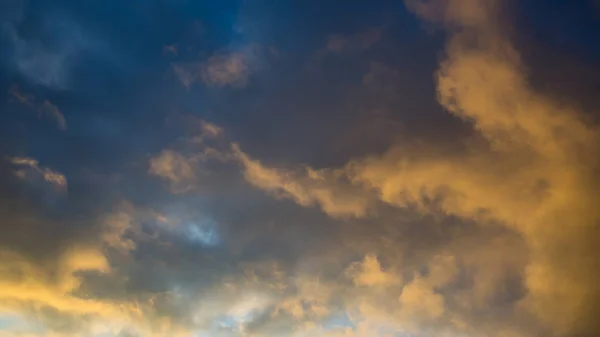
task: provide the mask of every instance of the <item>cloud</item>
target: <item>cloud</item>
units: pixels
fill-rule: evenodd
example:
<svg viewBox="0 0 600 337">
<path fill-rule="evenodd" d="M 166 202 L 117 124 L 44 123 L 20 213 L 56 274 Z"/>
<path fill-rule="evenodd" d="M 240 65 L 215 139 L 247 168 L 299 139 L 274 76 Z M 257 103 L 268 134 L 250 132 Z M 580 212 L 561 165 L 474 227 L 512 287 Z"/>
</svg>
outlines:
<svg viewBox="0 0 600 337">
<path fill-rule="evenodd" d="M 53 185 L 57 190 L 62 191 L 67 190 L 67 180 L 65 176 L 48 168 L 40 167 L 37 160 L 26 157 L 13 157 L 8 159 L 12 164 L 21 168 L 15 171 L 16 176 L 22 179 L 29 180 L 34 180 L 40 177 L 47 183 Z"/>
<path fill-rule="evenodd" d="M 353 142 L 359 146 L 379 136 L 392 145 L 379 152 L 368 146 L 347 160 L 307 156 L 295 163 L 283 161 L 297 154 L 286 149 L 274 154 L 248 140 L 233 142 L 229 129 L 197 118 L 182 118 L 187 129 L 152 137 L 153 157 L 131 153 L 144 161 L 143 168 L 109 162 L 100 168 L 124 177 L 103 203 L 89 196 L 76 167 L 69 167 L 69 194 L 59 206 L 42 202 L 31 182 L 66 190 L 67 177 L 29 157 L 9 157 L 0 163 L 0 311 L 0 336 L 102 337 L 115 336 L 157 337 L 244 336 L 348 337 L 383 336 L 589 337 L 597 335 L 598 271 L 598 155 L 598 128 L 575 108 L 530 88 L 522 59 L 506 35 L 500 2 L 479 0 L 453 1 L 407 1 L 414 13 L 446 30 L 448 41 L 435 78 L 438 102 L 452 118 L 469 130 L 441 145 L 423 133 L 413 140 L 385 119 Z M 369 117 L 375 109 L 390 115 L 403 108 L 398 102 L 408 99 L 404 72 L 380 58 L 353 77 L 372 103 L 359 106 Z M 189 85 L 200 80 L 217 87 L 246 85 L 254 70 L 225 62 L 233 53 L 220 53 L 182 73 Z M 329 54 L 368 50 L 380 39 L 379 34 L 330 38 Z M 61 123 L 60 110 L 15 89 L 12 99 Z M 202 97 L 202 105 L 229 122 L 226 106 Z M 168 192 L 140 175 L 140 171 L 166 184 Z M 167 144 L 157 144 L 164 136 L 176 138 Z M 253 100 L 237 99 L 236 108 Z M 32 147 L 55 145 L 31 141 Z M 254 117 L 244 121 L 252 130 Z"/>
<path fill-rule="evenodd" d="M 25 93 L 20 92 L 18 86 L 12 85 L 9 91 L 10 96 L 21 104 L 32 110 L 36 109 L 41 116 L 45 116 L 53 120 L 57 123 L 57 127 L 62 131 L 67 130 L 67 123 L 65 118 L 61 111 L 53 104 L 49 100 L 44 100 L 43 103 L 36 103 L 35 96 Z"/>
<path fill-rule="evenodd" d="M 155 223 L 162 228 L 166 232 L 171 233 L 182 238 L 186 241 L 204 246 L 210 247 L 217 246 L 221 241 L 221 229 L 216 220 L 204 214 L 197 214 L 190 210 L 182 209 L 168 211 L 168 215 L 162 214 L 155 214 Z"/>
<path fill-rule="evenodd" d="M 184 154 L 173 149 L 163 149 L 160 154 L 150 159 L 148 173 L 159 177 L 169 182 L 171 189 L 174 193 L 182 193 L 191 191 L 197 188 L 201 185 L 200 178 L 211 173 L 202 165 L 212 160 L 219 162 L 225 162 L 229 160 L 227 153 L 210 146 L 214 142 L 218 143 L 224 133 L 223 129 L 211 123 L 193 118 L 186 118 L 187 123 L 191 124 L 193 129 L 193 135 L 186 139 L 186 143 L 192 144 L 191 154 Z"/>
<path fill-rule="evenodd" d="M 42 105 L 41 104 L 40 111 L 45 115 L 46 115 L 55 120 L 59 129 L 64 131 L 67 127 L 66 121 L 63 115 L 59 109 L 57 107 L 47 100 L 46 99 Z"/>
<path fill-rule="evenodd" d="M 241 150 L 237 144 L 232 144 L 233 155 L 242 166 L 246 181 L 259 188 L 272 193 L 276 196 L 290 199 L 303 206 L 318 205 L 326 213 L 334 217 L 363 217 L 367 214 L 368 200 L 361 195 L 353 195 L 344 190 L 343 185 L 328 185 L 335 180 L 324 177 L 328 175 L 335 176 L 335 172 L 308 170 L 304 173 L 295 173 L 263 166 L 260 162 L 251 158 Z"/>
<path fill-rule="evenodd" d="M 346 274 L 352 278 L 354 283 L 359 286 L 388 286 L 403 282 L 402 281 L 398 274 L 383 271 L 381 265 L 376 256 L 372 254 L 365 256 L 364 260 L 359 263 L 354 263 L 346 270 Z"/>
<path fill-rule="evenodd" d="M 251 75 L 258 70 L 258 61 L 260 49 L 257 46 L 251 45 L 238 50 L 217 52 L 207 60 L 203 62 L 197 62 L 178 64 L 173 65 L 173 69 L 182 84 L 188 88 L 194 83 L 200 81 L 211 87 L 229 87 L 240 88 L 246 86 Z"/>
<path fill-rule="evenodd" d="M 241 53 L 233 53 L 226 55 L 216 55 L 211 57 L 206 63 L 202 74 L 202 78 L 205 83 L 219 87 L 228 86 L 245 86 L 247 82 L 250 71 L 246 54 Z"/>
<path fill-rule="evenodd" d="M 122 317 L 128 314 L 134 315 L 135 307 L 125 303 L 121 305 L 97 299 L 83 298 L 73 294 L 82 284 L 81 272 L 94 272 L 102 274 L 110 273 L 112 268 L 108 258 L 97 244 L 84 245 L 80 243 L 64 246 L 60 255 L 56 259 L 55 265 L 43 265 L 30 261 L 17 253 L 3 248 L 0 253 L 7 262 L 0 272 L 0 281 L 2 285 L 0 293 L 0 308 L 18 313 L 27 321 L 41 323 L 44 327 L 40 334 L 53 333 L 57 336 L 78 335 L 85 332 L 89 327 L 84 322 L 83 317 L 89 317 L 89 321 L 100 322 L 104 320 L 115 322 L 128 321 Z"/>
<path fill-rule="evenodd" d="M 149 173 L 163 178 L 173 183 L 178 185 L 182 183 L 186 184 L 191 184 L 195 182 L 197 177 L 196 178 L 195 170 L 192 163 L 184 156 L 172 150 L 163 150 L 158 156 L 150 160 L 150 164 Z M 183 190 L 186 190 L 190 188 L 189 186 L 182 186 Z"/>
<path fill-rule="evenodd" d="M 511 311 L 532 314 L 544 329 L 551 329 L 555 335 L 571 334 L 592 335 L 599 329 L 590 315 L 600 294 L 597 279 L 598 252 L 588 238 L 597 236 L 600 214 L 595 206 L 598 185 L 597 164 L 599 134 L 597 127 L 578 111 L 541 94 L 530 87 L 519 56 L 500 26 L 502 8 L 497 1 L 409 1 L 407 6 L 424 18 L 443 25 L 450 32 L 445 56 L 436 75 L 439 102 L 448 112 L 472 125 L 475 132 L 470 139 L 471 144 L 463 152 L 447 153 L 433 145 L 396 144 L 385 154 L 356 159 L 341 169 L 309 170 L 305 175 L 299 171 L 270 168 L 251 158 L 234 145 L 233 152 L 241 164 L 247 181 L 279 198 L 287 198 L 303 206 L 319 205 L 326 214 L 337 217 L 366 215 L 368 195 L 372 192 L 383 202 L 393 207 L 414 211 L 424 215 L 438 212 L 483 226 L 502 226 L 522 237 L 527 251 L 508 266 L 522 275 L 525 293 L 511 302 Z M 443 295 L 434 289 L 449 280 L 446 276 L 434 282 L 435 272 L 428 276 L 417 276 L 403 291 L 400 300 L 404 307 L 413 307 L 405 314 L 440 320 L 445 314 Z M 341 192 L 334 182 L 347 179 L 365 190 L 355 193 Z M 368 284 L 372 278 L 356 276 L 359 284 Z M 335 177 L 321 180 L 323 172 L 336 172 Z M 487 286 L 476 284 L 474 290 L 479 291 Z M 525 265 L 518 272 L 520 261 Z M 480 278 L 475 282 L 490 282 Z"/>
<path fill-rule="evenodd" d="M 2 28 L 2 32 L 7 38 L 11 45 L 12 67 L 28 81 L 48 88 L 62 90 L 70 88 L 72 84 L 72 63 L 85 52 L 97 51 L 98 43 L 79 24 L 67 17 L 59 17 L 45 14 L 39 22 L 45 29 L 46 34 L 27 36 L 23 35 L 20 28 L 22 18 L 11 22 L 5 22 Z M 13 6 L 20 7 L 21 14 L 27 6 L 17 0 Z"/>
<path fill-rule="evenodd" d="M 137 336 L 189 336 L 190 332 L 186 327 L 175 323 L 175 316 L 163 317 L 158 304 L 161 294 L 152 293 L 148 294 L 137 288 L 124 292 L 116 290 L 132 281 L 126 279 L 135 276 L 135 268 L 140 268 L 134 254 L 143 244 L 158 244 L 142 232 L 142 223 L 148 219 L 148 213 L 128 203 L 123 203 L 97 220 L 98 235 L 88 240 L 63 241 L 59 254 L 43 261 L 36 261 L 4 246 L 0 250 L 0 255 L 5 262 L 0 269 L 0 312 L 12 312 L 25 322 L 26 330 L 33 336 L 114 336 L 130 334 Z"/>
<path fill-rule="evenodd" d="M 558 334 L 575 333 L 591 335 L 598 327 L 587 318 L 598 293 L 597 274 L 593 272 L 597 254 L 587 238 L 598 233 L 598 212 L 591 202 L 597 196 L 588 186 L 597 186 L 598 181 L 589 159 L 598 156 L 598 130 L 576 111 L 534 91 L 529 87 L 517 53 L 496 25 L 499 3 L 492 1 L 434 1 L 430 2 L 409 2 L 410 7 L 424 17 L 461 29 L 451 31 L 446 57 L 437 76 L 439 101 L 454 115 L 472 123 L 475 129 L 485 140 L 488 146 L 458 156 L 441 154 L 426 157 L 399 147 L 378 158 L 374 157 L 351 165 L 355 181 L 372 187 L 386 203 L 399 207 L 424 206 L 424 200 L 440 199 L 443 212 L 482 223 L 499 222 L 523 236 L 531 252 L 524 275 L 528 293 L 520 304 Z"/>
<path fill-rule="evenodd" d="M 198 127 L 199 133 L 192 137 L 191 142 L 200 145 L 208 140 L 218 139 L 224 135 L 224 130 L 220 127 L 214 124 L 208 122 L 204 120 L 197 121 L 195 120 L 190 121 L 195 124 L 199 124 Z"/>
</svg>

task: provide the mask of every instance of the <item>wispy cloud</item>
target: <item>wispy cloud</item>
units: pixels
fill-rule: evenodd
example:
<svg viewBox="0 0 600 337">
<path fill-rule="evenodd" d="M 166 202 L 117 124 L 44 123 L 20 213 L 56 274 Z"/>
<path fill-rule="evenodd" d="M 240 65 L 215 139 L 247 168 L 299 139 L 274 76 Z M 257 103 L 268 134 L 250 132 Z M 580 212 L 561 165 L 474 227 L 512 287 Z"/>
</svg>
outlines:
<svg viewBox="0 0 600 337">
<path fill-rule="evenodd" d="M 65 118 L 60 109 L 49 101 L 45 100 L 41 103 L 36 102 L 35 96 L 25 93 L 21 93 L 17 85 L 12 85 L 9 91 L 10 96 L 17 101 L 25 106 L 30 109 L 35 110 L 42 116 L 52 119 L 57 123 L 57 127 L 62 131 L 67 130 L 67 123 Z"/>
<path fill-rule="evenodd" d="M 57 90 L 73 89 L 73 63 L 85 52 L 92 52 L 96 53 L 100 50 L 98 41 L 79 23 L 68 16 L 55 14 L 46 13 L 40 17 L 39 24 L 44 28 L 44 34 L 23 34 L 20 28 L 22 17 L 4 22 L 0 30 L 11 45 L 11 67 L 26 80 L 34 84 Z M 25 1 L 12 1 L 5 6 L 23 15 L 31 5 Z"/>
<path fill-rule="evenodd" d="M 332 171 L 318 171 L 310 168 L 304 173 L 299 173 L 266 167 L 257 160 L 251 158 L 239 148 L 238 144 L 232 144 L 233 155 L 242 166 L 244 175 L 247 181 L 253 185 L 271 193 L 276 196 L 290 199 L 303 206 L 318 205 L 326 213 L 334 217 L 362 217 L 366 215 L 369 201 L 364 195 L 357 194 L 353 196 L 351 190 L 345 190 L 344 184 L 336 184 L 335 177 L 336 173 Z"/>
<path fill-rule="evenodd" d="M 194 125 L 195 133 L 185 141 L 193 146 L 190 154 L 184 154 L 174 149 L 163 149 L 160 154 L 150 159 L 148 173 L 159 177 L 169 182 L 171 189 L 174 193 L 184 193 L 197 189 L 202 184 L 200 178 L 208 173 L 202 165 L 211 159 L 220 162 L 228 160 L 228 154 L 220 150 L 210 146 L 211 141 L 219 140 L 224 134 L 223 129 L 211 123 L 193 118 L 187 120 Z"/>
<path fill-rule="evenodd" d="M 46 182 L 52 185 L 57 189 L 63 191 L 67 189 L 67 179 L 63 174 L 41 166 L 39 165 L 37 160 L 26 157 L 13 157 L 8 160 L 15 166 L 20 167 L 14 172 L 18 177 L 26 180 L 33 179 L 40 177 Z"/>
<path fill-rule="evenodd" d="M 236 87 L 238 88 L 246 86 L 251 75 L 258 70 L 260 48 L 254 45 L 250 45 L 238 50 L 217 52 L 207 60 L 202 62 L 197 62 L 177 64 L 172 65 L 175 72 L 182 84 L 188 88 L 194 83 L 201 82 L 209 86 L 218 87 Z"/>
</svg>

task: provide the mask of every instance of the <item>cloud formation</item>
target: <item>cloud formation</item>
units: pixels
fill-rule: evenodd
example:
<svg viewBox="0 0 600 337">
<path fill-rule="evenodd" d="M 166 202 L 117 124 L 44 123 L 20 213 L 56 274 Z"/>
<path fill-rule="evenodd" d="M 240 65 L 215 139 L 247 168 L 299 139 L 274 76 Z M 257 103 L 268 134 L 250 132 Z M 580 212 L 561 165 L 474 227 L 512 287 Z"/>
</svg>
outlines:
<svg viewBox="0 0 600 337">
<path fill-rule="evenodd" d="M 331 35 L 329 30 L 354 28 L 336 8 L 308 2 L 286 17 L 289 4 L 253 2 L 232 14 L 218 6 L 178 2 L 110 5 L 111 13 L 143 12 L 141 16 L 116 15 L 107 20 L 88 15 L 105 5 L 86 3 L 68 15 L 82 11 L 101 28 L 121 19 L 144 28 L 135 46 L 145 76 L 114 84 L 118 94 L 102 96 L 61 93 L 51 97 L 82 112 L 69 118 L 69 133 L 47 132 L 10 114 L 1 134 L 0 197 L 0 336 L 103 337 L 266 337 L 277 336 L 314 337 L 428 336 L 469 337 L 592 337 L 598 334 L 600 252 L 596 240 L 600 233 L 598 205 L 600 132 L 596 120 L 577 106 L 532 87 L 529 66 L 513 39 L 512 7 L 498 0 L 407 0 L 400 24 L 387 23 L 385 40 L 379 28 L 353 36 Z M 64 131 L 68 124 L 56 105 L 13 88 L 9 90 L 8 108 L 24 107 L 52 120 Z M 428 36 L 403 15 L 412 15 L 438 29 L 442 51 L 408 61 L 405 46 Z M 261 68 L 261 48 L 232 48 L 243 37 L 230 38 L 228 17 L 244 16 L 243 46 L 255 46 L 249 35 L 277 48 L 282 56 L 270 69 Z M 204 40 L 188 42 L 179 35 L 199 13 L 206 10 Z M 373 4 L 351 4 L 345 9 L 363 20 L 355 27 L 373 26 Z M 169 64 L 163 57 L 188 57 L 197 42 L 210 56 L 199 62 Z M 116 122 L 103 138 L 92 135 L 85 123 L 95 126 L 105 117 Z M 204 87 L 186 91 L 169 81 L 154 83 L 172 69 L 187 88 L 200 81 Z M 402 124 L 422 113 L 429 129 L 420 133 Z M 328 55 L 318 73 L 305 69 L 324 50 Z M 426 75 L 430 93 L 420 93 L 412 78 Z M 335 144 L 346 140 L 353 137 L 346 153 L 339 153 Z M 43 49 L 28 49 L 34 60 L 48 55 Z M 32 88 L 39 98 L 55 84 Z M 310 29 L 297 29 L 305 17 L 312 19 Z M 26 29 L 14 31 L 20 39 L 30 41 Z M 323 36 L 330 36 L 324 49 Z"/>
<path fill-rule="evenodd" d="M 182 84 L 188 88 L 194 83 L 200 81 L 208 86 L 217 88 L 228 87 L 240 88 L 246 86 L 251 75 L 257 71 L 259 47 L 251 45 L 238 50 L 218 52 L 203 62 L 196 62 L 177 64 L 173 64 L 173 69 Z"/>
<path fill-rule="evenodd" d="M 45 100 L 41 103 L 36 103 L 35 96 L 25 93 L 20 92 L 18 86 L 12 85 L 9 91 L 10 97 L 26 107 L 32 110 L 37 110 L 38 114 L 54 120 L 56 123 L 58 128 L 62 131 L 67 130 L 67 123 L 65 118 L 60 109 L 49 101 Z"/>
<path fill-rule="evenodd" d="M 594 164 L 598 151 L 598 129 L 586 122 L 586 117 L 573 109 L 538 93 L 529 87 L 518 54 L 497 24 L 500 19 L 500 3 L 479 1 L 459 2 L 448 1 L 420 2 L 408 2 L 409 7 L 424 18 L 451 27 L 446 57 L 437 75 L 439 101 L 450 113 L 473 124 L 474 129 L 482 138 L 481 143 L 462 154 L 448 155 L 429 149 L 430 156 L 423 156 L 408 147 L 397 146 L 383 155 L 354 161 L 343 169 L 353 183 L 375 192 L 380 200 L 394 207 L 407 208 L 417 207 L 420 212 L 432 212 L 426 200 L 439 200 L 440 212 L 483 224 L 500 223 L 523 237 L 529 251 L 523 273 L 526 295 L 514 303 L 514 310 L 524 310 L 535 315 L 543 324 L 560 334 L 575 333 L 590 335 L 597 329 L 594 322 L 588 319 L 598 292 L 596 268 L 598 255 L 588 239 L 598 234 L 598 212 L 595 207 L 596 193 L 590 186 L 598 187 Z M 303 207 L 318 203 L 325 212 L 335 217 L 342 215 L 365 216 L 366 201 L 357 195 L 335 194 L 336 189 L 329 184 L 340 179 L 336 178 L 315 185 L 322 177 L 313 170 L 314 177 L 299 178 L 291 172 L 267 167 L 248 157 L 234 145 L 234 153 L 243 165 L 245 178 L 256 187 L 293 200 Z M 406 306 L 422 305 L 411 314 L 434 319 L 443 314 L 443 297 L 423 289 L 423 282 L 417 277 L 403 292 L 400 302 Z"/>
<path fill-rule="evenodd" d="M 6 6 L 14 16 L 3 22 L 1 33 L 10 43 L 11 60 L 13 69 L 31 83 L 56 90 L 70 89 L 73 84 L 73 63 L 85 53 L 97 50 L 97 42 L 87 33 L 83 27 L 69 18 L 50 15 L 46 15 L 40 23 L 46 29 L 46 34 L 22 34 L 21 28 L 30 13 L 29 5 L 23 1 L 10 1 Z"/>
<path fill-rule="evenodd" d="M 223 135 L 224 131 L 219 127 L 206 121 L 193 118 L 189 118 L 185 121 L 192 125 L 193 133 L 186 141 L 192 148 L 187 155 L 172 149 L 165 149 L 156 156 L 150 159 L 148 173 L 159 177 L 169 182 L 173 192 L 178 193 L 188 192 L 197 188 L 202 185 L 201 176 L 211 174 L 202 165 L 210 160 L 219 162 L 229 160 L 228 155 L 216 148 L 211 146 L 213 142 L 217 142 Z"/>
<path fill-rule="evenodd" d="M 317 204 L 326 213 L 334 217 L 364 217 L 367 211 L 368 199 L 359 195 L 354 195 L 348 190 L 344 190 L 343 184 L 336 188 L 334 178 L 339 173 L 332 171 L 307 169 L 306 173 L 296 173 L 265 167 L 258 161 L 251 158 L 241 150 L 237 144 L 232 144 L 233 156 L 242 164 L 244 176 L 248 182 L 259 188 L 272 193 L 276 196 L 291 199 L 303 206 L 311 206 Z M 333 179 L 325 178 L 330 175 Z"/>
<path fill-rule="evenodd" d="M 40 167 L 37 160 L 26 157 L 14 157 L 9 159 L 10 162 L 18 168 L 14 172 L 17 177 L 26 180 L 34 180 L 40 177 L 47 183 L 53 185 L 58 190 L 63 191 L 67 189 L 67 180 L 63 174 L 44 167 Z"/>
</svg>

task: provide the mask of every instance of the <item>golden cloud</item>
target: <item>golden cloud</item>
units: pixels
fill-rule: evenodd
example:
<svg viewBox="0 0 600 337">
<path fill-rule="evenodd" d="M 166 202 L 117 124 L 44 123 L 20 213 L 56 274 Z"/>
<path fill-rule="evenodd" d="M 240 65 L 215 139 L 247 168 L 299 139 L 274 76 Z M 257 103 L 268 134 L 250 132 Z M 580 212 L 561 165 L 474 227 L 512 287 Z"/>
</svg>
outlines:
<svg viewBox="0 0 600 337">
<path fill-rule="evenodd" d="M 501 7 L 496 1 L 467 1 L 408 1 L 409 7 L 426 19 L 442 23 L 451 30 L 446 56 L 437 75 L 439 102 L 452 114 L 472 124 L 477 133 L 464 153 L 446 154 L 429 145 L 426 151 L 416 151 L 406 145 L 393 147 L 384 155 L 354 160 L 341 170 L 354 185 L 364 187 L 365 191 L 356 194 L 336 193 L 339 176 L 322 180 L 317 173 L 324 170 L 309 170 L 307 176 L 299 178 L 297 173 L 265 166 L 245 154 L 235 145 L 233 151 L 243 166 L 245 177 L 250 183 L 279 197 L 288 198 L 303 206 L 319 205 L 325 213 L 335 217 L 343 215 L 366 216 L 367 192 L 372 191 L 385 203 L 398 208 L 416 209 L 423 213 L 434 212 L 427 200 L 439 200 L 441 209 L 445 214 L 490 227 L 499 223 L 523 238 L 527 252 L 505 267 L 510 269 L 522 262 L 526 295 L 519 301 L 512 304 L 515 311 L 524 310 L 536 316 L 541 324 L 561 335 L 567 333 L 591 333 L 596 329 L 589 313 L 599 296 L 598 253 L 589 239 L 598 235 L 600 213 L 596 205 L 598 198 L 597 162 L 599 138 L 599 130 L 577 111 L 531 89 L 517 52 L 498 26 Z M 440 318 L 444 313 L 442 295 L 435 293 L 435 269 L 429 277 L 416 277 L 404 290 L 400 297 L 403 307 L 414 307 L 407 312 L 421 317 Z M 356 284 L 376 284 L 385 279 L 372 259 L 367 259 L 363 270 L 371 270 L 371 277 L 355 273 Z M 493 291 L 477 283 L 474 289 L 486 293 Z M 434 286 L 425 287 L 428 278 Z"/>
<path fill-rule="evenodd" d="M 305 173 L 297 174 L 278 169 L 269 168 L 264 166 L 257 160 L 251 158 L 239 148 L 238 144 L 232 144 L 232 151 L 233 155 L 243 167 L 244 176 L 249 183 L 259 188 L 272 193 L 276 196 L 290 199 L 303 206 L 318 205 L 326 213 L 334 217 L 363 217 L 367 214 L 368 200 L 360 195 L 353 195 L 336 186 L 331 184 L 332 180 L 323 178 L 324 174 L 336 176 L 336 172 L 319 171 L 309 168 Z"/>
</svg>

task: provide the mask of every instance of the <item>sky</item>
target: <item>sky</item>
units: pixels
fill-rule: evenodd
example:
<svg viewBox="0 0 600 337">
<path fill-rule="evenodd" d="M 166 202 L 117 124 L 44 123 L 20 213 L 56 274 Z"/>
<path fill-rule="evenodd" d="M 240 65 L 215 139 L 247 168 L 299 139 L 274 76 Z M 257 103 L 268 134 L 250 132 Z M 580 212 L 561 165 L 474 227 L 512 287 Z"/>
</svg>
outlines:
<svg viewBox="0 0 600 337">
<path fill-rule="evenodd" d="M 0 337 L 549 337 L 592 337 L 600 335 L 600 158 L 600 2 L 591 0 L 382 0 L 360 1 L 310 0 L 147 0 L 143 1 L 5 0 L 0 1 Z"/>
</svg>

